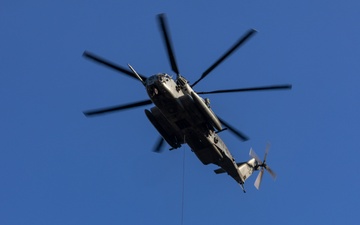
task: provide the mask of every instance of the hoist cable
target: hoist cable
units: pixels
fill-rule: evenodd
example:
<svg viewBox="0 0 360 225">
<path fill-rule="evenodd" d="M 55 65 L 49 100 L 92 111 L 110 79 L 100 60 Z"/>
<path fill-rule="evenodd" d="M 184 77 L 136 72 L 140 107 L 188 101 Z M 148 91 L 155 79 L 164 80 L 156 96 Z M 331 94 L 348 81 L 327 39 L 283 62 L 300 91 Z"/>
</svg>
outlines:
<svg viewBox="0 0 360 225">
<path fill-rule="evenodd" d="M 183 225 L 184 217 L 184 205 L 185 189 L 185 150 L 186 150 L 184 146 L 183 149 L 183 161 L 182 178 L 182 193 L 181 210 L 181 224 Z"/>
</svg>

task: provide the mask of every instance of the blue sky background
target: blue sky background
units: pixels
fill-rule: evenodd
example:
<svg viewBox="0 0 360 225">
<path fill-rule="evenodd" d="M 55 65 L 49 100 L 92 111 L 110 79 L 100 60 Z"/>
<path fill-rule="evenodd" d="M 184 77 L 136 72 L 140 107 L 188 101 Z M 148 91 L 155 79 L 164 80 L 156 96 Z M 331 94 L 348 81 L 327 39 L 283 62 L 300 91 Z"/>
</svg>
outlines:
<svg viewBox="0 0 360 225">
<path fill-rule="evenodd" d="M 268 1 L 149 1 L 142 0 L 104 1 L 4 1 L 0 2 L 0 116 L 0 225 L 38 224 L 215 224 L 357 224 L 359 204 L 360 112 L 359 100 L 360 66 L 360 1 L 286 1 L 282 0 Z M 143 113 L 145 107 L 93 118 L 86 118 L 81 111 L 146 99 L 146 92 L 139 82 L 83 58 L 83 50 L 89 50 L 125 66 L 129 62 L 140 73 L 148 76 L 160 72 L 172 74 L 155 17 L 162 12 L 166 13 L 181 74 L 193 82 L 249 28 L 258 29 L 258 33 L 198 85 L 195 90 L 200 91 L 275 84 L 293 83 L 292 91 L 279 91 L 210 95 L 213 110 L 250 137 L 249 142 L 241 142 L 226 131 L 221 136 L 238 161 L 248 160 L 250 146 L 262 157 L 267 141 L 272 143 L 267 163 L 279 174 L 275 182 L 265 173 L 260 192 L 252 186 L 256 176 L 251 177 L 245 185 L 247 193 L 243 194 L 240 187 L 228 175 L 214 175 L 215 165 L 204 166 L 187 146 L 158 155 L 150 150 L 159 136 Z M 183 170 L 184 174 L 184 199 L 183 194 Z"/>
</svg>

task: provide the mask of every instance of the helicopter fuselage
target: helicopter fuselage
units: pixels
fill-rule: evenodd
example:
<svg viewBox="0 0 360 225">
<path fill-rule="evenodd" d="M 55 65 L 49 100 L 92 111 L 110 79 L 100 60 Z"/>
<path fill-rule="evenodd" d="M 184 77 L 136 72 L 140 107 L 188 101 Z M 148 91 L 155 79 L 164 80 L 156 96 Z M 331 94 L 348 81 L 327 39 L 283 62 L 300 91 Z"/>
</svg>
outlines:
<svg viewBox="0 0 360 225">
<path fill-rule="evenodd" d="M 150 98 L 155 105 L 150 110 L 144 110 L 148 118 L 160 134 L 173 149 L 179 148 L 183 144 L 188 144 L 189 146 L 202 163 L 206 165 L 211 163 L 220 166 L 240 184 L 244 182 L 234 158 L 223 141 L 216 132 L 222 130 L 221 124 L 216 116 L 211 109 L 209 99 L 205 100 L 195 93 L 184 77 L 179 76 L 176 83 L 168 74 L 158 74 L 148 78 L 145 83 L 146 90 Z"/>
</svg>

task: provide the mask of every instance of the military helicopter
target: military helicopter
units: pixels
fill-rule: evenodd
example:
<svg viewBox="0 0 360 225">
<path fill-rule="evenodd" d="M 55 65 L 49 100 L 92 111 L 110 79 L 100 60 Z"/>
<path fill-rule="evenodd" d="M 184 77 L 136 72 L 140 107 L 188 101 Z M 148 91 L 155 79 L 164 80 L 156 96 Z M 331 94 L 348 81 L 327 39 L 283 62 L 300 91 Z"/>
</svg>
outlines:
<svg viewBox="0 0 360 225">
<path fill-rule="evenodd" d="M 97 109 L 83 112 L 87 116 L 92 116 L 154 104 L 149 110 L 145 109 L 146 116 L 161 136 L 154 147 L 154 152 L 160 152 L 163 146 L 165 141 L 171 146 L 170 150 L 179 148 L 184 144 L 188 144 L 191 149 L 204 165 L 213 164 L 221 167 L 215 171 L 216 174 L 225 173 L 229 174 L 242 188 L 245 193 L 244 184 L 245 180 L 256 170 L 261 170 L 255 182 L 255 186 L 259 188 L 264 168 L 275 178 L 276 175 L 266 163 L 267 150 L 263 161 L 262 162 L 252 149 L 250 152 L 251 159 L 243 163 L 237 163 L 218 133 L 227 129 L 243 141 L 249 140 L 247 136 L 226 122 L 215 114 L 210 107 L 210 100 L 199 96 L 209 94 L 253 91 L 291 89 L 292 85 L 278 85 L 210 91 L 204 92 L 196 92 L 192 89 L 230 55 L 257 32 L 253 28 L 248 31 L 227 51 L 204 72 L 197 81 L 191 84 L 185 77 L 181 75 L 176 62 L 165 14 L 159 14 L 157 17 L 163 40 L 165 44 L 172 71 L 176 74 L 176 79 L 165 73 L 159 73 L 148 77 L 140 74 L 128 63 L 128 68 L 118 65 L 92 53 L 87 51 L 83 52 L 83 56 L 89 59 L 113 69 L 123 74 L 136 79 L 144 86 L 148 95 L 149 99 L 105 108 Z"/>
</svg>

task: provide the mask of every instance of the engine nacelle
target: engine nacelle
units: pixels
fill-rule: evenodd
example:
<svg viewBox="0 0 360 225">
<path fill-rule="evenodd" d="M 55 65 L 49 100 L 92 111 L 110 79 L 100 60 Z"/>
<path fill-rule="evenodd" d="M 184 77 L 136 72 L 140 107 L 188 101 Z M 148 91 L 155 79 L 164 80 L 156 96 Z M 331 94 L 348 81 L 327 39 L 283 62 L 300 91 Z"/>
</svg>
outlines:
<svg viewBox="0 0 360 225">
<path fill-rule="evenodd" d="M 194 92 L 191 92 L 191 95 L 197 107 L 200 111 L 203 114 L 213 127 L 215 127 L 218 131 L 222 130 L 222 127 L 220 122 L 209 106 L 205 104 L 204 100 L 198 95 Z"/>
</svg>

